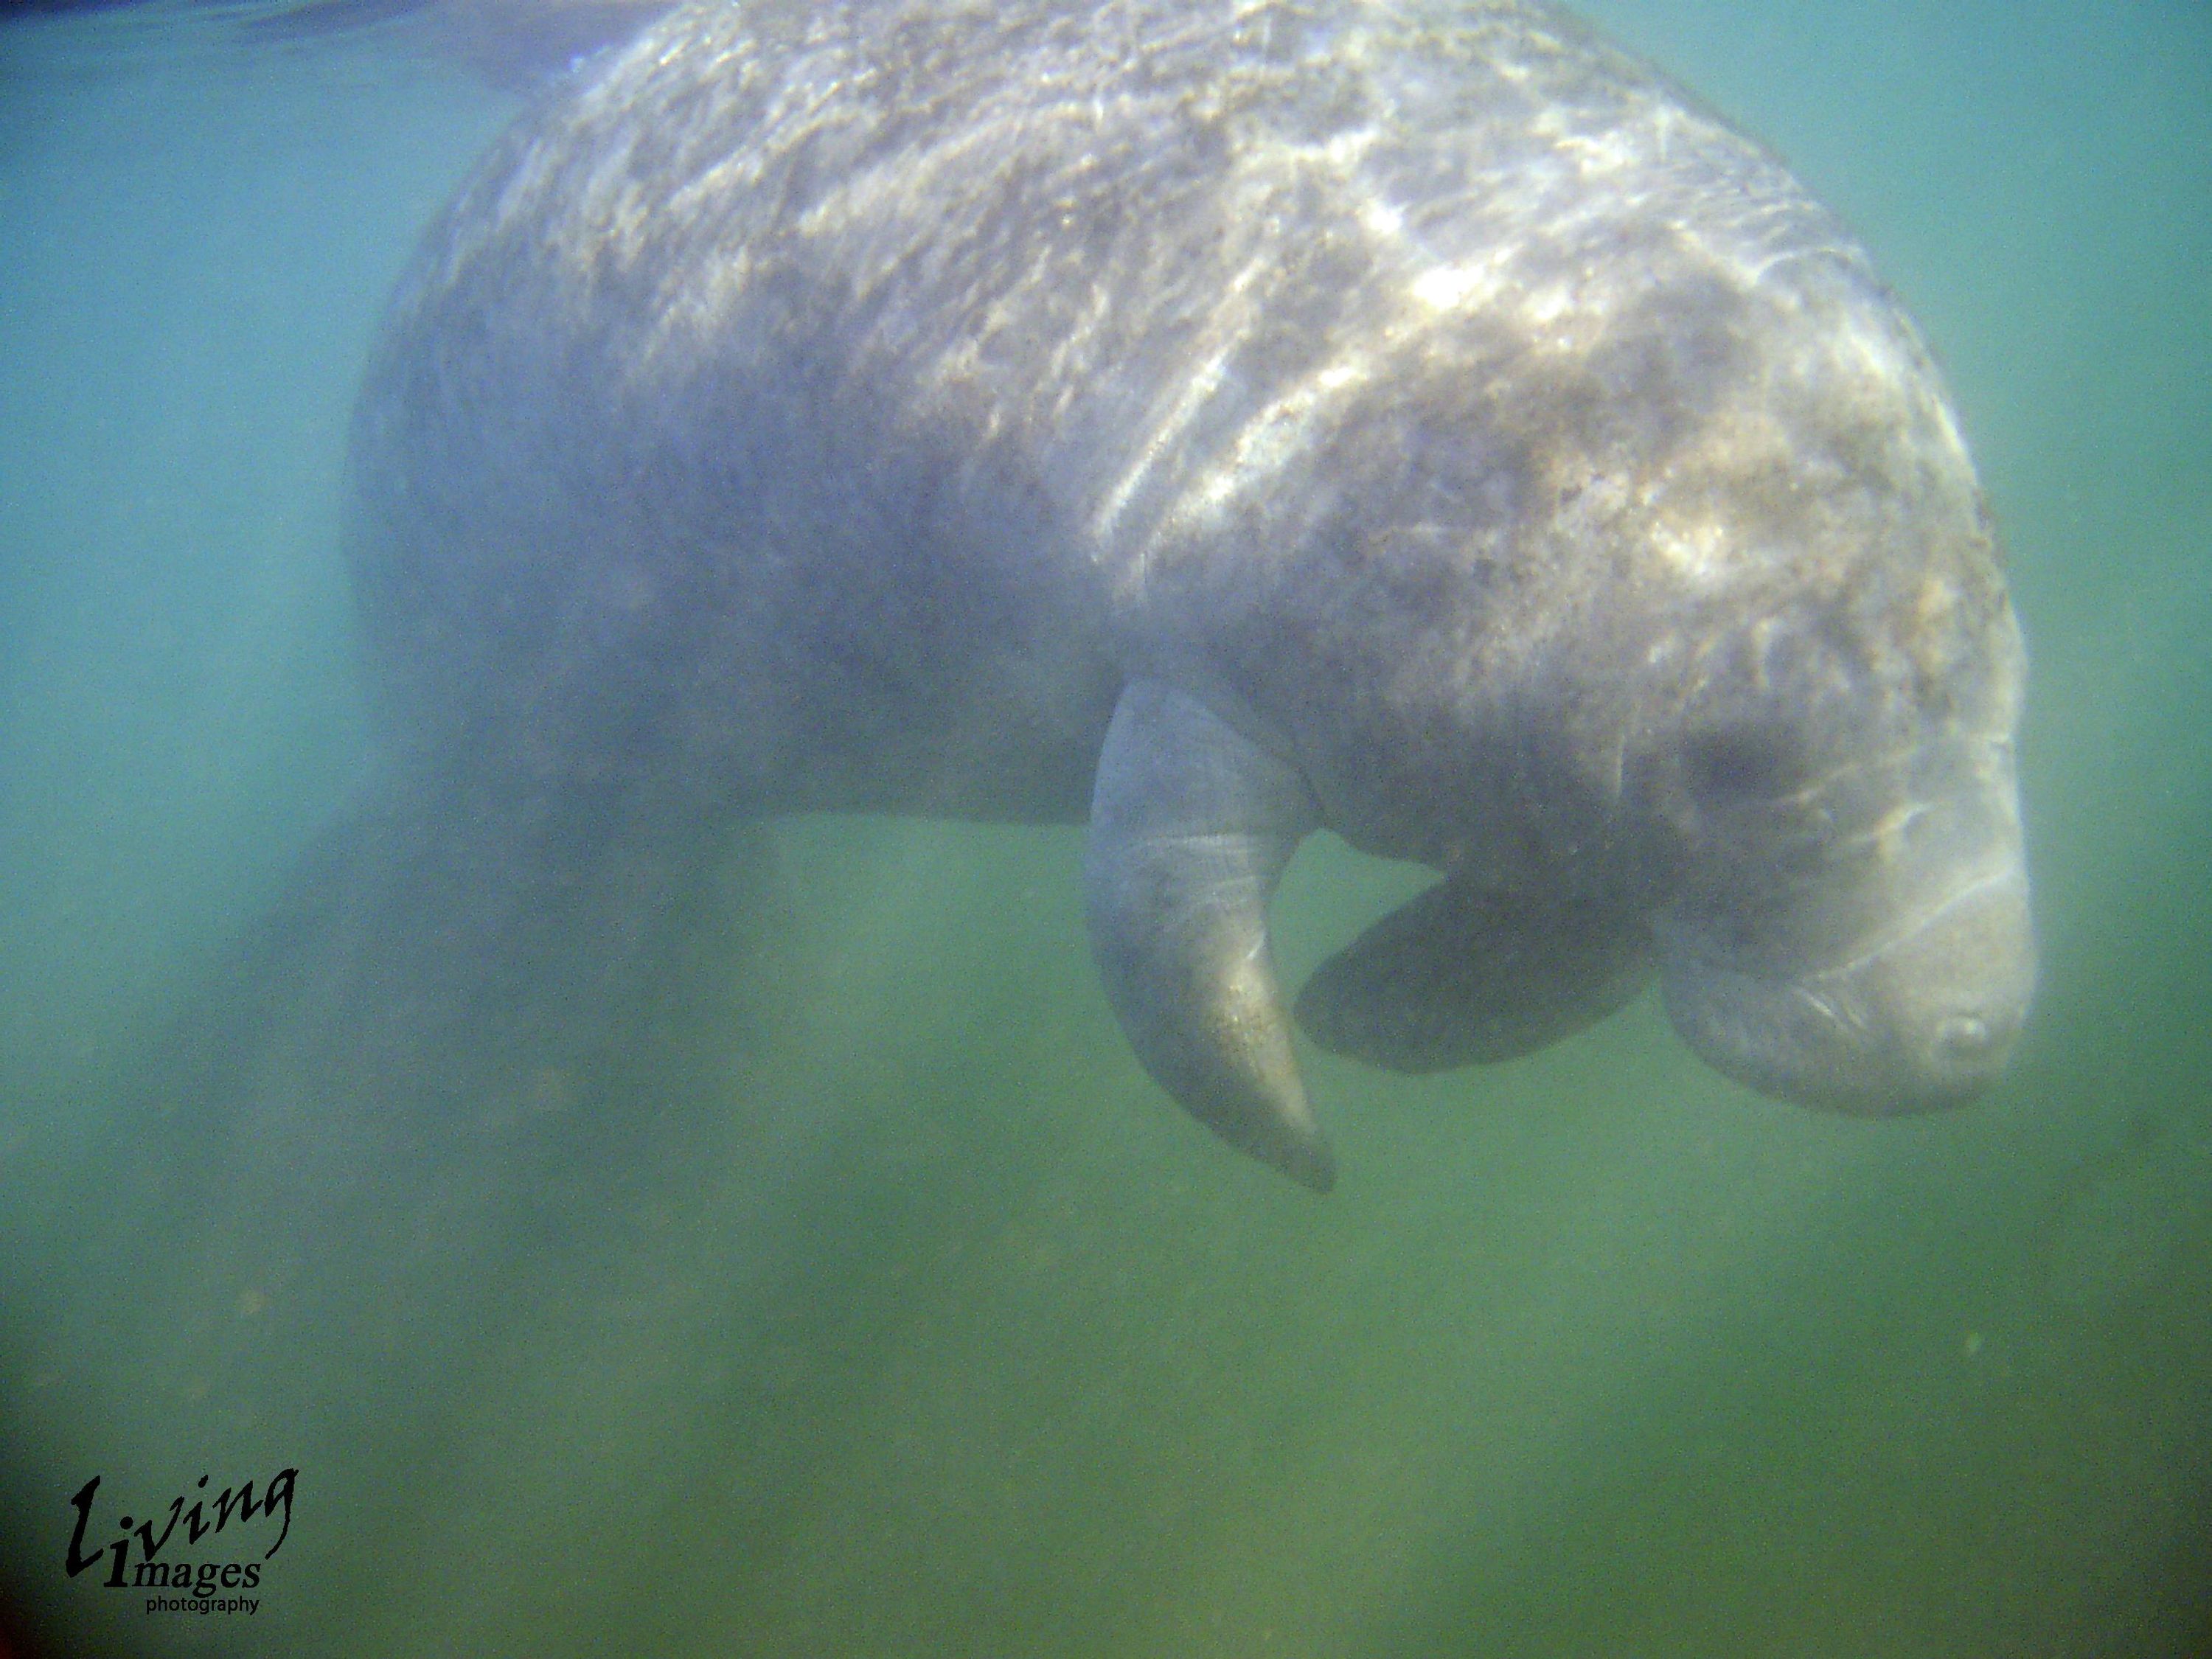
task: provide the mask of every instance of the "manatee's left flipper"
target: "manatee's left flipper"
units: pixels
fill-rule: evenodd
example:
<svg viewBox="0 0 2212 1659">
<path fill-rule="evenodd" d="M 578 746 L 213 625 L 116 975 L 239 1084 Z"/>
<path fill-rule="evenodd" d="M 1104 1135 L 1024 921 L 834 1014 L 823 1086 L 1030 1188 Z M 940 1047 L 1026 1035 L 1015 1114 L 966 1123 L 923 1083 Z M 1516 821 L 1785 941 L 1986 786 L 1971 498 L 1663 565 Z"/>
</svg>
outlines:
<svg viewBox="0 0 2212 1659">
<path fill-rule="evenodd" d="M 1296 1018 L 1313 1040 L 1334 1052 L 1400 1072 L 1425 1073 L 1512 1058 L 1549 1045 L 1594 1023 L 1632 1000 L 1652 972 L 1650 942 L 1644 926 L 1595 904 L 1522 904 L 1499 895 L 1446 880 L 1387 915 L 1315 972 L 1297 998 Z"/>
<path fill-rule="evenodd" d="M 1298 769 L 1258 747 L 1189 696 L 1157 681 L 1136 681 L 1125 689 L 1110 724 L 1099 763 L 1085 860 L 1085 894 L 1092 946 L 1109 1001 L 1141 1062 L 1166 1091 L 1222 1138 L 1318 1192 L 1333 1184 L 1333 1160 L 1308 1105 L 1291 1047 L 1290 1024 L 1270 963 L 1265 908 L 1298 842 L 1317 825 L 1317 807 Z"/>
</svg>

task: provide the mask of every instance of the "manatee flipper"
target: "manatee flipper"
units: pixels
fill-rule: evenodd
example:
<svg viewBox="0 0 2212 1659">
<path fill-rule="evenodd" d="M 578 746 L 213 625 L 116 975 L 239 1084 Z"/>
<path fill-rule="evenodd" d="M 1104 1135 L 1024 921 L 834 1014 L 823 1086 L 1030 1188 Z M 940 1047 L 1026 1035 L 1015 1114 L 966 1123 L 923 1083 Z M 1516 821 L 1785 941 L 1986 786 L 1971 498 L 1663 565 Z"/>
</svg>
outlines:
<svg viewBox="0 0 2212 1659">
<path fill-rule="evenodd" d="M 1447 879 L 1389 914 L 1316 969 L 1295 1004 L 1298 1023 L 1316 1042 L 1334 1052 L 1401 1072 L 1425 1073 L 1512 1058 L 1559 1042 L 1632 1000 L 1653 971 L 1647 932 L 1596 904 L 1528 903 Z"/>
<path fill-rule="evenodd" d="M 1334 1183 L 1334 1161 L 1308 1104 L 1291 1047 L 1291 1025 L 1269 960 L 1266 907 L 1298 842 L 1318 824 L 1316 804 L 1298 769 L 1252 744 L 1191 696 L 1157 681 L 1135 681 L 1123 690 L 1105 738 L 1096 781 L 1084 878 L 1091 938 L 1109 1000 L 1141 1063 L 1165 1090 L 1219 1136 L 1317 1192 Z"/>
</svg>

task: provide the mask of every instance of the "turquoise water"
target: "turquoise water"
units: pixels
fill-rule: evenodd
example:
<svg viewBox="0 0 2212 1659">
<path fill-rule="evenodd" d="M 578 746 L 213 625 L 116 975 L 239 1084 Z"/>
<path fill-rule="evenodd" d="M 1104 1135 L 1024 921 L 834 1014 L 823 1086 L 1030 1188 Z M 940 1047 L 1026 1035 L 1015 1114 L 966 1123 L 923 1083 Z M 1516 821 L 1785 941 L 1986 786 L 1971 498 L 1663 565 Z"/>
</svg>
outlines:
<svg viewBox="0 0 2212 1659">
<path fill-rule="evenodd" d="M 132 1057 L 211 972 L 360 777 L 367 757 L 335 533 L 345 415 L 379 306 L 414 236 L 514 104 L 381 35 L 244 52 L 218 30 L 118 18 L 0 33 L 0 1584 L 63 1651 L 1470 1656 L 2160 1656 L 2212 1651 L 2212 20 L 2204 5 L 1612 3 L 1583 9 L 1774 145 L 1864 236 L 1943 356 L 2008 541 L 2034 664 L 2024 771 L 2045 972 L 2037 1018 L 2002 1089 L 1952 1116 L 1855 1125 L 1756 1100 L 1698 1066 L 1648 1001 L 1565 1047 L 1496 1070 L 1410 1081 L 1304 1055 L 1346 1176 L 1323 1203 L 1227 1155 L 1169 1106 L 1127 1054 L 1089 968 L 1071 832 L 802 820 L 741 840 L 696 915 L 628 1069 L 588 1115 L 550 1100 L 523 1157 L 465 1162 L 413 1268 L 451 1318 L 417 1346 L 363 1355 L 286 1308 L 283 1261 L 325 1243 L 390 1175 L 372 1164 L 340 1194 L 328 1148 L 174 1149 L 192 1178 L 168 1231 L 137 1232 L 132 1169 L 169 1135 Z M 158 1614 L 63 1571 L 75 1492 L 94 1473 L 143 1503 L 299 1466 L 294 1525 L 252 1615 Z M 106 1325 L 161 1325 L 167 1287 L 229 1244 L 231 1227 L 281 1266 L 225 1316 L 281 1331 L 251 1415 L 175 1346 L 175 1366 L 81 1376 Z M 1276 911 L 1291 981 L 1408 889 L 1404 874 L 1324 844 L 1303 852 Z"/>
</svg>

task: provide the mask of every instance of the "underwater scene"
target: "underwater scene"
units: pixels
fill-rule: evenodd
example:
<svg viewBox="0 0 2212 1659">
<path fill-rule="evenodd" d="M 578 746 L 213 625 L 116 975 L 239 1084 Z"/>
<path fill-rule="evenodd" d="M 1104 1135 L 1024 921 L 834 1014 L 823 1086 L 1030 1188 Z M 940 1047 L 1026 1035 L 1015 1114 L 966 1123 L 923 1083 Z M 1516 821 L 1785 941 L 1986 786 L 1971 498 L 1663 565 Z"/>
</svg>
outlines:
<svg viewBox="0 0 2212 1659">
<path fill-rule="evenodd" d="M 427 577 L 378 552 L 380 520 L 494 523 L 517 607 L 623 496 L 678 522 L 717 467 L 866 424 L 881 392 L 762 371 L 772 397 L 665 436 L 632 406 L 541 490 L 527 447 L 596 419 L 585 323 L 550 345 L 469 259 L 576 194 L 522 167 L 449 233 L 431 229 L 515 121 L 572 106 L 634 135 L 640 168 L 682 135 L 590 88 L 662 9 L 652 0 L 214 5 L 165 1 L 0 11 L 0 1655 L 980 1655 L 999 1659 L 2175 1659 L 2212 1653 L 2212 17 L 2203 0 L 1577 1 L 1577 15 L 1771 150 L 1856 236 L 1929 345 L 1985 495 L 2028 662 L 2016 770 L 2033 910 L 2034 1000 L 2000 1078 L 1966 1103 L 1897 1116 L 1800 1103 L 1727 1048 L 1753 1039 L 1650 977 L 1646 933 L 1535 1040 L 1392 1069 L 1389 1020 L 1325 1043 L 1328 1009 L 1293 994 L 1435 878 L 1374 834 L 1303 821 L 1259 939 L 1304 1031 L 1261 1107 L 1226 1097 L 1182 1047 L 1249 1029 L 1146 983 L 1176 940 L 1123 943 L 1091 771 L 1126 763 L 1139 713 L 1085 680 L 1097 641 L 1044 634 L 1066 705 L 950 596 L 793 579 L 816 611 L 974 643 L 969 690 L 1002 684 L 1024 793 L 1002 811 L 986 743 L 874 793 L 819 766 L 763 817 L 730 809 L 742 739 L 605 799 L 723 680 L 707 644 L 568 772 L 499 711 L 530 705 L 586 731 L 604 709 L 496 653 L 409 679 L 392 662 L 445 644 Z M 1109 445 L 1135 358 L 1105 352 L 1070 380 Z M 781 624 L 745 644 L 795 698 L 822 654 Z M 605 689 L 674 660 L 552 632 Z M 569 817 L 500 794 L 514 766 L 572 785 Z M 653 577 L 611 578 L 608 630 L 661 602 Z M 785 492 L 829 524 L 849 454 Z M 1147 579 L 1177 602 L 1220 597 L 1165 555 Z M 919 126 L 969 115 L 925 80 L 906 95 Z M 550 364 L 544 380 L 467 381 L 497 354 Z M 1182 186 L 1146 173 L 1125 205 L 1139 227 Z M 414 721 L 434 757 L 396 773 L 391 732 Z M 945 425 L 947 477 L 996 464 Z M 1252 660 L 1292 661 L 1310 641 L 1261 632 Z M 1110 509 L 1150 511 L 1134 472 Z"/>
</svg>

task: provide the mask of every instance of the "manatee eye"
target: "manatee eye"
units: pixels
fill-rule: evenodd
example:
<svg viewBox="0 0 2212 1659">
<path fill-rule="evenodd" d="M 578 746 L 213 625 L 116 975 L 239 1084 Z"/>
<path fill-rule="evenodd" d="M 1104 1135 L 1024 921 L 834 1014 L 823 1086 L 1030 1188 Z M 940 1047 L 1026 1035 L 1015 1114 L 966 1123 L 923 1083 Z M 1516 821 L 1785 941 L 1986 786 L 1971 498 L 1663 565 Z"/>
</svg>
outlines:
<svg viewBox="0 0 2212 1659">
<path fill-rule="evenodd" d="M 1682 760 L 1685 781 L 1691 793 L 1701 801 L 1728 801 L 1771 797 L 1784 793 L 1802 776 L 1802 753 L 1796 740 L 1781 727 L 1740 725 L 1710 729 L 1690 737 L 1685 744 Z"/>
</svg>

